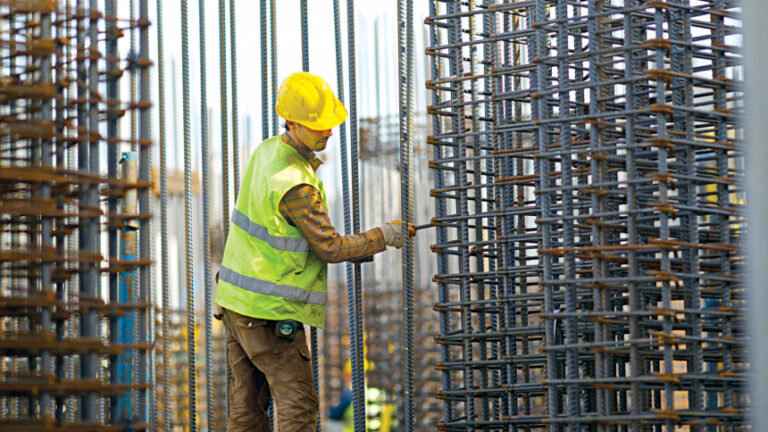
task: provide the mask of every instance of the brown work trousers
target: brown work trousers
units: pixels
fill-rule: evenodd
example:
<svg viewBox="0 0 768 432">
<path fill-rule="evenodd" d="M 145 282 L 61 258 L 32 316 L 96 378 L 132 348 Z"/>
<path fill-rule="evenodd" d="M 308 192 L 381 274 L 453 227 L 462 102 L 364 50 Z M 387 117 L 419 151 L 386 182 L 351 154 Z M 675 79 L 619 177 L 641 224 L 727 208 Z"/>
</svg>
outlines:
<svg viewBox="0 0 768 432">
<path fill-rule="evenodd" d="M 248 317 L 225 309 L 223 321 L 227 331 L 228 360 L 233 376 L 229 394 L 230 406 L 227 432 L 268 432 L 270 428 L 267 410 L 271 396 L 275 400 L 277 415 L 277 424 L 279 432 L 315 432 L 318 413 L 318 400 L 313 384 L 313 376 L 305 332 L 302 325 L 293 341 L 277 337 L 274 332 L 274 322 Z"/>
</svg>

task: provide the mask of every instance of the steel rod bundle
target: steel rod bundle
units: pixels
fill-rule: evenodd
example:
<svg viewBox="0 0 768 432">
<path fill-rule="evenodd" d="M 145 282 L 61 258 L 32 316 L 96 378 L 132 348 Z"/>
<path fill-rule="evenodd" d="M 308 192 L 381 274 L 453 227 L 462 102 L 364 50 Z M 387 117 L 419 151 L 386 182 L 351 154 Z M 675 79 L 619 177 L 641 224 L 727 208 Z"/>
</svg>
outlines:
<svg viewBox="0 0 768 432">
<path fill-rule="evenodd" d="M 432 102 L 435 187 L 438 239 L 433 249 L 438 255 L 442 358 L 438 368 L 443 372 L 444 430 L 640 430 L 671 431 L 684 425 L 692 430 L 738 430 L 744 426 L 746 400 L 743 387 L 748 369 L 744 355 L 742 255 L 737 245 L 742 235 L 743 177 L 739 115 L 743 95 L 738 86 L 741 69 L 738 9 L 726 1 L 537 1 L 503 2 L 432 2 L 429 16 Z"/>
</svg>

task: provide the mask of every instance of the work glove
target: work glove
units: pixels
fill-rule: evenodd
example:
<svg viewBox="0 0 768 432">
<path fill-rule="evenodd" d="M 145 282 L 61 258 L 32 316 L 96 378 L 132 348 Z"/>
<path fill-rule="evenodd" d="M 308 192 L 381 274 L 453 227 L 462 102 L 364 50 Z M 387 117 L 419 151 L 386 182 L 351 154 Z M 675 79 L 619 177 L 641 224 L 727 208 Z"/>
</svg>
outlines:
<svg viewBox="0 0 768 432">
<path fill-rule="evenodd" d="M 385 244 L 389 246 L 393 246 L 399 249 L 403 247 L 405 242 L 405 238 L 403 232 L 402 221 L 396 220 L 384 224 L 380 228 L 383 233 Z M 412 223 L 408 223 L 408 230 L 407 234 L 409 238 L 414 237 L 416 233 L 415 227 Z"/>
</svg>

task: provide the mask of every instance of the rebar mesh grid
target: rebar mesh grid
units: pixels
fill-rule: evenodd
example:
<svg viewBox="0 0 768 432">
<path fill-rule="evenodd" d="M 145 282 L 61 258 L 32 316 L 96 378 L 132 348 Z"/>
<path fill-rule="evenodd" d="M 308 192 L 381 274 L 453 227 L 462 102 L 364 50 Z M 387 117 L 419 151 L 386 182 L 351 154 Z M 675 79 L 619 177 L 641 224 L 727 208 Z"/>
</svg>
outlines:
<svg viewBox="0 0 768 432">
<path fill-rule="evenodd" d="M 438 237 L 436 245 L 441 320 L 442 370 L 445 421 L 439 424 L 442 430 L 664 430 L 744 430 L 747 402 L 743 386 L 748 368 L 744 359 L 742 255 L 737 245 L 742 234 L 743 176 L 739 117 L 742 97 L 738 5 L 727 1 L 556 1 L 478 2 L 430 1 L 430 41 L 433 130 L 434 169 Z"/>
<path fill-rule="evenodd" d="M 115 16 L 115 2 L 107 1 L 103 10 L 96 2 L 10 1 L 0 3 L 0 72 L 0 297 L 0 327 L 0 421 L 3 429 L 44 430 L 70 430 L 87 425 L 88 430 L 113 430 L 116 423 L 139 430 L 149 428 L 147 410 L 150 343 L 147 339 L 149 300 L 149 150 L 148 74 L 146 2 L 140 2 L 138 19 L 126 20 Z M 127 61 L 118 55 L 117 42 L 125 32 L 134 30 L 141 36 L 137 52 Z M 139 79 L 137 100 L 119 96 L 120 78 L 127 69 L 134 72 Z M 128 114 L 135 116 L 138 128 L 119 134 L 117 125 Z"/>
</svg>

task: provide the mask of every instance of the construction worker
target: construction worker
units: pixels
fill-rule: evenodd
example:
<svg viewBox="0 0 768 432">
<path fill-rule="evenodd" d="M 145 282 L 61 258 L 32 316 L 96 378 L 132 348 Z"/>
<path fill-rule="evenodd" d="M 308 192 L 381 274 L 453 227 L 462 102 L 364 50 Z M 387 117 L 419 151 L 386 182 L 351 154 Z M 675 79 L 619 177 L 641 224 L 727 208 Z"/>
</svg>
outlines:
<svg viewBox="0 0 768 432">
<path fill-rule="evenodd" d="M 271 396 L 276 404 L 278 430 L 282 432 L 309 432 L 315 430 L 318 412 L 318 398 L 314 390 L 310 356 L 303 324 L 322 328 L 324 324 L 327 286 L 327 263 L 361 260 L 383 251 L 389 246 L 400 248 L 404 245 L 404 235 L 415 235 L 412 224 L 406 234 L 398 220 L 364 232 L 346 236 L 339 235 L 329 220 L 325 191 L 315 172 L 321 162 L 314 153 L 324 150 L 334 128 L 346 120 L 347 112 L 322 77 L 300 71 L 289 76 L 281 84 L 275 109 L 285 121 L 285 133 L 265 140 L 255 149 L 243 178 L 223 256 L 215 301 L 223 310 L 223 321 L 227 331 L 228 361 L 232 370 L 228 431 L 270 431 L 267 410 Z"/>
</svg>

